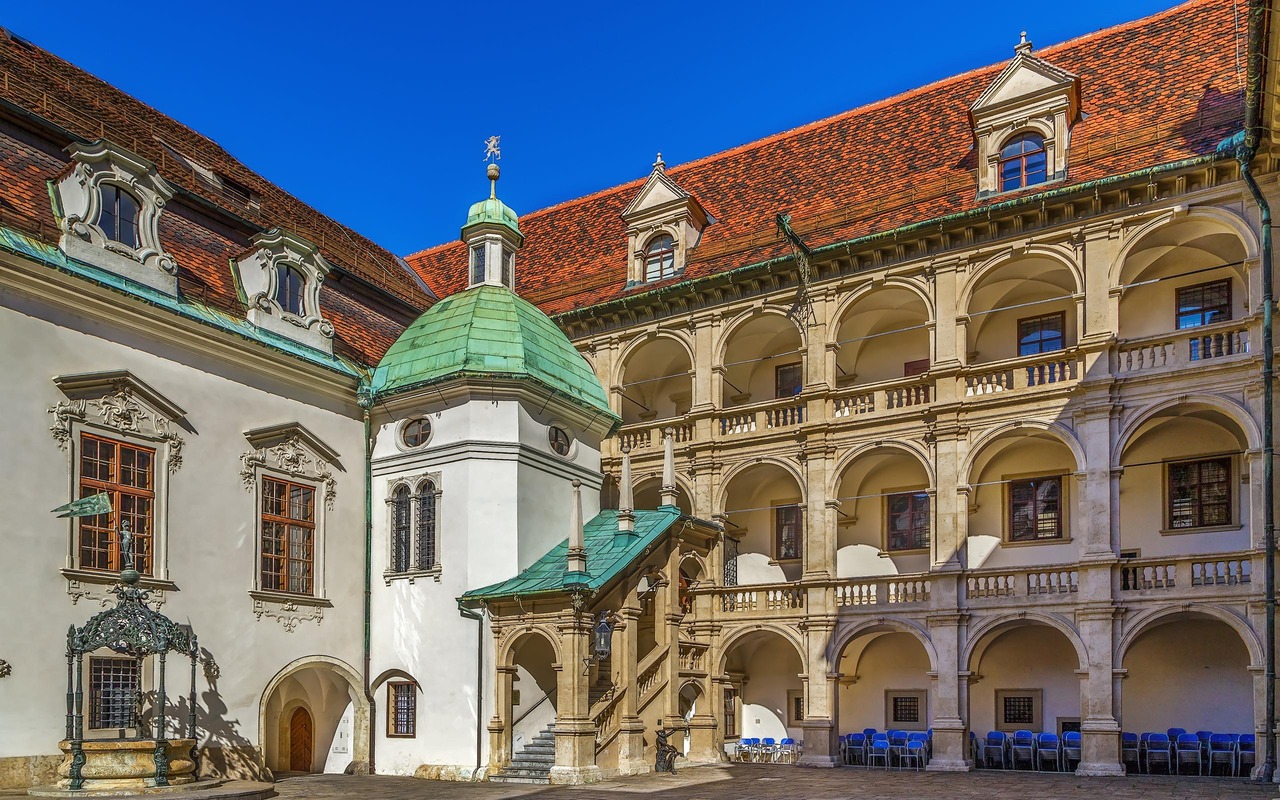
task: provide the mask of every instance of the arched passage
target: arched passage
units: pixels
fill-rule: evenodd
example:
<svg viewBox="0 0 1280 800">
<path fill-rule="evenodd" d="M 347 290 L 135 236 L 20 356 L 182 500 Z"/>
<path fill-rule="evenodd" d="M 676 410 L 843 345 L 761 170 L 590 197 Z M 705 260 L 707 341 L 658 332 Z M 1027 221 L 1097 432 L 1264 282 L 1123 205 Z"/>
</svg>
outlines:
<svg viewBox="0 0 1280 800">
<path fill-rule="evenodd" d="M 926 465 L 913 453 L 895 445 L 861 451 L 842 470 L 836 485 L 837 511 L 837 577 L 847 577 L 922 572 L 928 570 L 933 516 L 931 512 L 930 479 Z"/>
<path fill-rule="evenodd" d="M 1121 724 L 1125 730 L 1164 732 L 1171 727 L 1182 727 L 1189 731 L 1208 730 L 1218 733 L 1249 733 L 1254 731 L 1254 679 L 1249 670 L 1251 660 L 1249 649 L 1237 631 L 1220 619 L 1206 613 L 1191 610 L 1160 616 L 1138 629 L 1133 637 L 1127 637 L 1120 661 L 1126 673 L 1121 685 Z"/>
<path fill-rule="evenodd" d="M 922 731 L 930 728 L 933 709 L 932 682 L 928 675 L 933 668 L 929 651 L 916 635 L 891 625 L 874 625 L 858 631 L 844 644 L 836 661 L 838 674 L 837 721 L 839 733 L 859 732 L 867 728 Z"/>
<path fill-rule="evenodd" d="M 976 678 L 969 686 L 969 726 L 980 736 L 991 730 L 1011 732 L 1024 729 L 1061 733 L 1067 730 L 1078 730 L 1081 717 L 1080 677 L 1077 673 L 1089 662 L 1078 635 L 1063 623 L 1052 624 L 1044 619 L 1028 617 L 995 624 L 979 632 L 968 653 L 968 667 Z"/>
<path fill-rule="evenodd" d="M 620 374 L 621 398 L 621 415 L 625 424 L 677 417 L 688 413 L 692 404 L 692 364 L 688 350 L 683 343 L 665 336 L 659 336 L 642 342 L 626 353 Z"/>
<path fill-rule="evenodd" d="M 743 585 L 797 580 L 800 576 L 805 538 L 804 492 L 794 473 L 780 464 L 771 462 L 759 462 L 732 474 L 722 492 L 727 535 L 737 540 L 737 555 L 726 554 L 726 561 L 736 568 L 737 583 Z"/>
<path fill-rule="evenodd" d="M 789 318 L 781 314 L 763 313 L 746 320 L 729 331 L 722 350 L 721 403 L 724 408 L 796 395 L 804 385 L 803 344 L 799 330 Z"/>
<path fill-rule="evenodd" d="M 1075 294 L 1080 291 L 1080 283 L 1074 270 L 1058 258 L 1043 254 L 1028 254 L 1013 258 L 979 272 L 973 280 L 964 309 L 968 317 L 966 328 L 967 364 L 979 364 L 1019 357 L 1032 357 L 1074 346 L 1077 339 L 1077 320 Z"/>
<path fill-rule="evenodd" d="M 906 286 L 887 285 L 868 292 L 854 300 L 843 312 L 836 327 L 836 380 L 838 386 L 875 383 L 919 375 L 928 370 L 930 359 L 930 312 L 922 296 Z"/>
<path fill-rule="evenodd" d="M 358 672 L 337 659 L 317 656 L 293 662 L 274 676 L 264 691 L 260 702 L 259 723 L 260 745 L 267 767 L 274 771 L 343 772 L 352 763 L 368 766 L 369 707 Z M 348 753 L 340 753 L 334 743 L 341 743 L 340 730 L 350 730 L 350 749 Z M 309 720 L 309 729 L 304 730 L 303 715 L 296 713 L 301 709 Z M 305 752 L 310 749 L 309 766 L 304 770 L 298 766 L 307 763 Z M 298 740 L 304 732 L 309 733 L 310 744 Z"/>
<path fill-rule="evenodd" d="M 510 704 L 504 719 L 510 720 L 508 731 L 510 736 L 508 752 L 517 753 L 532 739 L 555 723 L 557 711 L 558 657 L 551 641 L 542 633 L 533 630 L 520 636 L 510 644 L 508 665 L 511 669 Z"/>
<path fill-rule="evenodd" d="M 1249 466 L 1243 454 L 1250 448 L 1248 431 L 1222 407 L 1192 400 L 1157 408 L 1135 420 L 1122 444 L 1118 463 L 1122 469 L 1119 480 L 1120 549 L 1147 557 L 1186 552 L 1189 545 L 1199 552 L 1226 552 L 1246 550 L 1250 548 L 1250 483 L 1244 480 Z M 1191 538 L 1168 536 L 1172 533 L 1192 534 Z"/>
<path fill-rule="evenodd" d="M 796 642 L 774 630 L 762 629 L 749 632 L 732 640 L 725 652 L 723 674 L 731 691 L 734 707 L 732 711 L 726 708 L 726 715 L 734 714 L 735 729 L 740 737 L 771 737 L 778 739 L 789 736 L 798 740 L 803 740 L 802 722 L 805 708 L 804 685 L 800 676 L 804 670 L 802 658 Z"/>
</svg>

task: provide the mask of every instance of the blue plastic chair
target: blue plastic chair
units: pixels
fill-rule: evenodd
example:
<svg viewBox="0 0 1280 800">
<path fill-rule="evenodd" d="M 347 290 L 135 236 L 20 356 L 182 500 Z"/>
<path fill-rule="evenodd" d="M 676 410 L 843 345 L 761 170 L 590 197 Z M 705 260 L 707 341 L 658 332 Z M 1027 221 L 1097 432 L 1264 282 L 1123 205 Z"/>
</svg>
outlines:
<svg viewBox="0 0 1280 800">
<path fill-rule="evenodd" d="M 1227 774 L 1233 776 L 1238 775 L 1237 752 L 1237 743 L 1232 740 L 1229 734 L 1211 734 L 1208 745 L 1208 774 L 1212 777 L 1214 766 L 1219 765 L 1225 765 L 1227 769 Z"/>
<path fill-rule="evenodd" d="M 1171 750 L 1171 740 L 1167 734 L 1157 733 L 1152 733 L 1147 737 L 1146 760 L 1147 773 L 1151 774 L 1153 763 L 1164 762 L 1167 774 L 1174 774 Z"/>
<path fill-rule="evenodd" d="M 900 730 L 891 730 L 889 734 L 890 749 L 891 755 L 896 762 L 901 766 L 901 759 L 905 753 L 908 742 L 908 735 L 906 731 Z"/>
<path fill-rule="evenodd" d="M 845 741 L 845 764 L 866 765 L 866 757 L 867 735 L 860 733 L 846 734 Z"/>
<path fill-rule="evenodd" d="M 759 749 L 760 761 L 776 762 L 778 755 L 778 743 L 773 737 L 765 737 L 760 740 Z"/>
<path fill-rule="evenodd" d="M 1073 762 L 1077 764 L 1081 761 L 1082 755 L 1082 734 L 1078 731 L 1070 731 L 1064 733 L 1062 737 L 1062 746 L 1063 760 L 1067 769 L 1071 769 Z"/>
<path fill-rule="evenodd" d="M 914 769 L 918 770 L 923 768 L 927 760 L 927 756 L 925 744 L 923 740 L 913 739 L 908 739 L 904 752 L 900 756 L 900 766 L 905 767 L 910 763 Z"/>
<path fill-rule="evenodd" d="M 1056 771 L 1062 771 L 1062 759 L 1061 742 L 1057 734 L 1046 732 L 1039 734 L 1036 738 L 1036 763 L 1037 769 L 1042 769 L 1046 761 L 1052 762 Z"/>
<path fill-rule="evenodd" d="M 1035 735 L 1031 730 L 1016 730 L 1010 740 L 1009 748 L 1011 768 L 1017 770 L 1020 763 L 1025 762 L 1028 769 L 1036 769 Z"/>
<path fill-rule="evenodd" d="M 867 758 L 868 767 L 874 766 L 877 761 L 883 763 L 885 769 L 888 770 L 889 766 L 890 755 L 889 742 L 887 738 L 881 739 L 878 738 L 873 740 L 868 751 Z"/>
<path fill-rule="evenodd" d="M 1203 773 L 1203 761 L 1200 741 L 1198 735 L 1191 733 L 1183 733 L 1176 738 L 1174 754 L 1176 758 L 1175 767 L 1175 774 L 1181 774 L 1181 765 L 1193 763 L 1196 765 L 1198 775 Z"/>
<path fill-rule="evenodd" d="M 864 728 L 863 733 L 867 738 L 869 740 L 873 738 L 878 732 L 878 730 L 874 728 Z"/>
<path fill-rule="evenodd" d="M 796 762 L 798 750 L 795 738 L 790 737 L 783 737 L 779 743 L 776 752 L 775 761 L 793 764 Z"/>
<path fill-rule="evenodd" d="M 1256 764 L 1256 734 L 1250 733 L 1237 736 L 1237 775 L 1246 775 L 1246 765 L 1251 770 Z"/>
<path fill-rule="evenodd" d="M 1178 736 L 1187 733 L 1186 729 L 1174 727 L 1167 730 L 1167 734 L 1170 740 L 1176 742 Z"/>
<path fill-rule="evenodd" d="M 1126 765 L 1126 770 L 1128 764 L 1133 764 L 1135 773 L 1141 772 L 1141 760 L 1140 753 L 1139 738 L 1137 734 L 1130 732 L 1122 732 L 1121 737 L 1121 749 L 1122 763 Z"/>
<path fill-rule="evenodd" d="M 1008 738 L 1005 733 L 998 731 L 989 731 L 983 741 L 982 756 L 983 763 L 989 766 L 993 756 L 999 759 L 999 769 L 1004 769 L 1006 765 L 1006 747 Z"/>
</svg>

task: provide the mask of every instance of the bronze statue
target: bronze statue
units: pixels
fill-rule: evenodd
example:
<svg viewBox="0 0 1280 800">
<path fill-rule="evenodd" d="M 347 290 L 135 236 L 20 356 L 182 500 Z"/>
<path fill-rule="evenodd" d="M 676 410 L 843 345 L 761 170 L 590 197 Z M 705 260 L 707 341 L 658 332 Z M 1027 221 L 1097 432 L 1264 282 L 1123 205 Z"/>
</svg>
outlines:
<svg viewBox="0 0 1280 800">
<path fill-rule="evenodd" d="M 655 732 L 657 752 L 655 766 L 655 772 L 666 772 L 675 775 L 676 771 L 674 761 L 679 754 L 676 748 L 669 744 L 669 737 L 679 729 L 659 729 Z"/>
</svg>

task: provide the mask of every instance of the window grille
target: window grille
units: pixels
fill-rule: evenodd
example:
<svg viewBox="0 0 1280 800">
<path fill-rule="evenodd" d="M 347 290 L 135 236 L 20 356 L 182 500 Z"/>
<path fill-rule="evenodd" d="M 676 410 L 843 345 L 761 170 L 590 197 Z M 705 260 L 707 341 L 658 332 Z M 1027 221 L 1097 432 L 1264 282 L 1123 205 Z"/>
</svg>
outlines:
<svg viewBox="0 0 1280 800">
<path fill-rule="evenodd" d="M 314 501 L 314 488 L 271 477 L 263 476 L 262 499 L 261 584 L 263 589 L 298 594 L 311 594 L 313 590 L 314 536 L 315 532 Z"/>
<path fill-rule="evenodd" d="M 913 695 L 899 695 L 892 698 L 892 715 L 894 724 L 920 723 L 920 697 Z"/>
<path fill-rule="evenodd" d="M 387 685 L 389 689 L 388 706 L 389 710 L 388 719 L 388 736 L 399 737 L 414 737 L 416 733 L 416 685 L 409 682 L 392 682 Z"/>
<path fill-rule="evenodd" d="M 429 481 L 422 484 L 417 494 L 417 565 L 419 570 L 428 570 L 434 568 L 437 562 L 436 551 L 437 526 L 436 490 L 434 484 Z"/>
<path fill-rule="evenodd" d="M 1028 356 L 1065 349 L 1065 314 L 1060 312 L 1037 317 L 1020 319 L 1018 323 L 1018 356 Z"/>
<path fill-rule="evenodd" d="M 139 661 L 128 658 L 89 658 L 89 728 L 96 729 L 136 728 L 138 724 L 138 709 L 140 702 L 140 678 Z"/>
<path fill-rule="evenodd" d="M 111 513 L 79 518 L 79 555 L 81 568 L 114 571 L 122 569 L 124 565 L 120 563 L 119 524 L 126 523 L 131 534 L 135 569 L 145 575 L 152 575 L 154 484 L 155 450 L 103 438 L 85 433 L 81 435 L 80 468 L 80 498 L 102 493 L 110 495 Z"/>
<path fill-rule="evenodd" d="M 738 574 L 737 561 L 739 553 L 739 540 L 726 536 L 724 540 L 724 575 L 723 586 L 730 587 L 738 585 Z"/>
<path fill-rule="evenodd" d="M 1035 716 L 1035 698 L 1027 695 L 1008 695 L 1003 697 L 1003 724 L 1008 725 L 1025 725 L 1030 726 L 1034 724 Z"/>
<path fill-rule="evenodd" d="M 411 561 L 412 533 L 412 515 L 410 491 L 407 486 L 400 486 L 395 490 L 392 503 L 393 523 L 392 546 L 392 571 L 397 572 L 405 572 L 409 570 Z"/>
</svg>

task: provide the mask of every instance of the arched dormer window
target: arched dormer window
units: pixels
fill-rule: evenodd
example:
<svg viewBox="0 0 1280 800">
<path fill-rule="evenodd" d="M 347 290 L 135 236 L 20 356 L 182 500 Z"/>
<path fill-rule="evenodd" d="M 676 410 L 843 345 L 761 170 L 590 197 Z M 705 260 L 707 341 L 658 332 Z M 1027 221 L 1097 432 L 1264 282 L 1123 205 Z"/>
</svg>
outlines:
<svg viewBox="0 0 1280 800">
<path fill-rule="evenodd" d="M 393 572 L 401 573 L 409 571 L 411 560 L 412 534 L 412 518 L 410 488 L 401 484 L 393 493 L 392 504 L 392 517 L 391 568 Z"/>
<path fill-rule="evenodd" d="M 99 219 L 99 225 L 107 239 L 114 241 L 130 249 L 137 249 L 139 241 L 138 221 L 140 210 L 140 203 L 132 194 L 116 185 L 103 183 L 100 187 L 100 195 L 101 209 Z"/>
<path fill-rule="evenodd" d="M 645 251 L 645 282 L 659 280 L 675 276 L 675 241 L 671 235 L 663 234 L 652 239 L 648 244 Z"/>
<path fill-rule="evenodd" d="M 436 489 L 434 483 L 428 479 L 419 486 L 416 498 L 417 504 L 417 569 L 423 571 L 434 569 L 437 563 L 436 550 L 437 517 L 436 510 Z"/>
<path fill-rule="evenodd" d="M 291 266 L 282 264 L 277 266 L 277 281 L 275 297 L 276 301 L 284 312 L 300 317 L 305 316 L 305 301 L 306 279 L 302 272 Z"/>
<path fill-rule="evenodd" d="M 1043 137 L 1033 132 L 1024 132 L 1008 140 L 1001 149 L 999 163 L 1000 191 L 1009 191 L 1045 182 L 1048 178 L 1047 161 L 1047 154 Z"/>
</svg>

